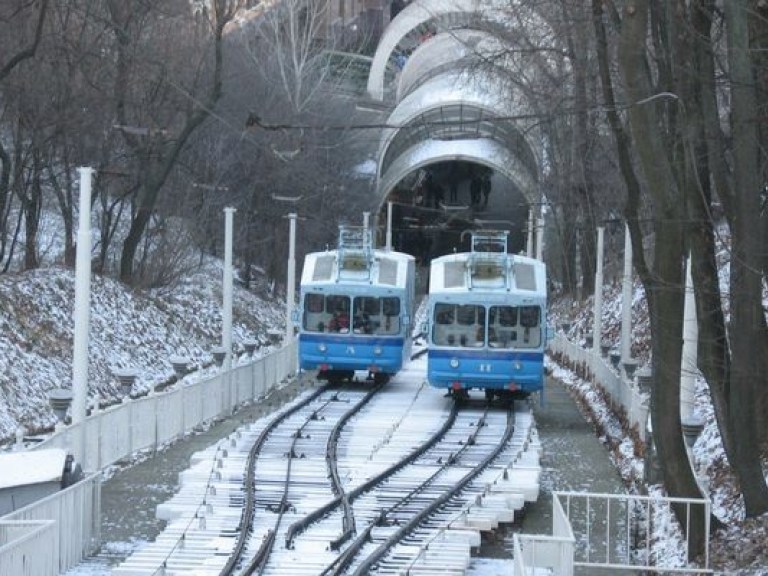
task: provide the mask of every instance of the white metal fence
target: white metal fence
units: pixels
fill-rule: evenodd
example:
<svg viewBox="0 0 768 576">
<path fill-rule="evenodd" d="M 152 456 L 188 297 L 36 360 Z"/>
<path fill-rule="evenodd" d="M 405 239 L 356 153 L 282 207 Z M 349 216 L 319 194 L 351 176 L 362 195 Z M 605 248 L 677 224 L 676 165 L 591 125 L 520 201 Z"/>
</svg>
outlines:
<svg viewBox="0 0 768 576">
<path fill-rule="evenodd" d="M 559 576 L 573 576 L 574 564 L 574 550 L 575 538 L 568 518 L 558 498 L 553 498 L 553 536 L 541 535 L 513 534 L 513 550 L 515 570 L 515 576 L 527 576 L 537 574 L 555 574 Z"/>
<path fill-rule="evenodd" d="M 43 576 L 49 574 L 57 574 L 80 562 L 82 558 L 94 549 L 100 537 L 100 480 L 96 474 L 73 485 L 0 518 L 0 527 L 6 526 L 9 541 L 0 540 L 0 574 L 18 576 Z M 28 531 L 20 530 L 18 526 L 37 527 Z"/>
<path fill-rule="evenodd" d="M 193 383 L 183 383 L 169 390 L 126 402 L 92 414 L 79 424 L 63 427 L 32 449 L 62 448 L 74 454 L 85 471 L 98 471 L 140 450 L 157 448 L 192 431 L 198 425 L 230 414 L 239 405 L 256 400 L 297 371 L 296 341 L 264 357 Z M 0 518 L 0 576 L 46 576 L 60 573 L 74 566 L 98 546 L 100 535 L 100 481 L 97 473 L 74 485 Z"/>
<path fill-rule="evenodd" d="M 166 391 L 127 401 L 92 414 L 80 423 L 64 427 L 32 449 L 61 448 L 74 455 L 85 471 L 100 470 L 140 450 L 157 448 L 192 431 L 196 426 L 231 413 L 236 406 L 263 396 L 278 383 L 295 372 L 297 366 L 296 345 L 282 346 L 272 354 L 247 364 L 237 366 L 228 372 L 222 371 L 206 379 L 192 383 L 184 382 Z"/>
<path fill-rule="evenodd" d="M 708 499 L 697 499 L 643 496 L 639 495 L 553 492 L 553 536 L 527 535 L 514 535 L 515 574 L 519 576 L 539 574 L 554 574 L 564 576 L 573 576 L 576 570 L 584 574 L 630 573 L 697 574 L 712 574 L 709 564 L 708 546 L 710 531 L 710 503 Z M 703 530 L 704 556 L 695 560 L 689 556 L 689 542 L 681 535 L 681 547 L 673 551 L 656 545 L 665 539 L 657 537 L 675 524 L 672 520 L 674 506 L 682 507 L 686 534 L 692 534 L 695 527 Z M 701 526 L 694 526 L 694 522 L 701 522 Z"/>
<path fill-rule="evenodd" d="M 39 548 L 57 542 L 55 535 L 55 524 L 54 520 L 30 521 L 22 521 L 0 520 L 0 575 L 15 575 L 56 576 L 59 572 L 59 566 L 55 561 L 56 555 L 39 554 Z"/>
<path fill-rule="evenodd" d="M 624 370 L 613 368 L 607 359 L 591 349 L 585 349 L 567 339 L 564 335 L 557 333 L 549 345 L 550 352 L 557 361 L 578 373 L 582 377 L 595 383 L 607 394 L 615 411 L 623 412 L 627 419 L 631 428 L 635 430 L 641 440 L 646 442 L 646 428 L 648 413 L 648 406 L 647 399 L 639 390 L 634 381 L 625 377 Z"/>
</svg>

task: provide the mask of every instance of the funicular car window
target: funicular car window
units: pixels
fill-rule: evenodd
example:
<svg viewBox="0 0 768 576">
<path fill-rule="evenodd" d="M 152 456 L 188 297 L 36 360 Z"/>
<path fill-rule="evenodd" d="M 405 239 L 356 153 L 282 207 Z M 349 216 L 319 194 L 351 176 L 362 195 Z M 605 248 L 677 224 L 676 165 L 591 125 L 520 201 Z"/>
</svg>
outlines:
<svg viewBox="0 0 768 576">
<path fill-rule="evenodd" d="M 400 311 L 400 299 L 397 297 L 383 297 L 382 300 L 383 315 L 388 316 L 394 316 L 399 315 Z"/>
<path fill-rule="evenodd" d="M 350 326 L 350 297 L 341 295 L 329 295 L 326 299 L 326 313 L 330 315 L 327 326 L 327 330 L 331 332 L 348 333 Z"/>
<path fill-rule="evenodd" d="M 348 296 L 336 295 L 329 295 L 326 299 L 326 312 L 332 314 L 335 312 L 349 312 L 350 304 L 350 299 Z"/>
<path fill-rule="evenodd" d="M 461 325 L 472 325 L 479 322 L 479 323 L 484 324 L 484 311 L 482 307 L 473 305 L 459 305 L 457 312 L 457 323 Z"/>
<path fill-rule="evenodd" d="M 518 310 L 516 307 L 506 306 L 495 306 L 490 308 L 490 320 L 491 324 L 497 324 L 503 327 L 513 327 L 517 326 L 518 314 Z"/>
<path fill-rule="evenodd" d="M 376 297 L 355 297 L 353 310 L 354 314 L 353 329 L 355 333 L 371 334 L 380 326 L 380 318 L 379 314 L 380 308 L 380 299 Z"/>
<path fill-rule="evenodd" d="M 354 301 L 355 314 L 364 313 L 370 315 L 378 315 L 380 312 L 380 299 L 375 297 L 356 297 Z"/>
<path fill-rule="evenodd" d="M 531 328 L 538 327 L 539 323 L 540 310 L 538 306 L 524 306 L 520 308 L 520 321 L 521 325 L 525 328 Z"/>
<path fill-rule="evenodd" d="M 455 306 L 451 304 L 436 304 L 434 310 L 435 317 L 435 321 L 437 324 L 448 325 L 453 324 L 454 320 L 454 310 Z"/>
<path fill-rule="evenodd" d="M 305 308 L 308 312 L 313 313 L 318 313 L 323 312 L 324 308 L 325 300 L 324 295 L 311 293 L 305 296 Z"/>
</svg>

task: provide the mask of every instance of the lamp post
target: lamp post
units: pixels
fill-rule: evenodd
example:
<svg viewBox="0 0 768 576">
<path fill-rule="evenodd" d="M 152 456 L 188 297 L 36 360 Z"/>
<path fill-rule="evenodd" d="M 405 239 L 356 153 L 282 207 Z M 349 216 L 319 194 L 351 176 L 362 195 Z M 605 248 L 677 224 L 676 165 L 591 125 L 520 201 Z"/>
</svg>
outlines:
<svg viewBox="0 0 768 576">
<path fill-rule="evenodd" d="M 82 423 L 86 416 L 86 406 L 88 383 L 88 350 L 90 313 L 91 245 L 91 230 L 90 226 L 91 206 L 92 167 L 82 167 L 77 169 L 80 175 L 79 218 L 77 237 L 74 324 L 72 404 L 72 424 Z M 79 433 L 79 439 L 76 443 L 75 459 L 80 462 L 84 462 L 85 437 L 83 428 Z"/>
<path fill-rule="evenodd" d="M 296 225 L 298 217 L 297 212 L 292 212 L 285 216 L 290 221 L 289 232 L 289 253 L 287 265 L 286 294 L 285 342 L 288 346 L 293 340 L 294 336 L 293 321 L 292 317 L 293 315 L 295 295 L 295 270 L 296 266 L 295 261 Z M 273 200 L 280 202 L 286 202 L 295 206 L 303 197 L 303 195 L 293 196 L 285 196 L 272 193 L 271 196 Z"/>
<path fill-rule="evenodd" d="M 533 207 L 529 208 L 528 221 L 528 225 L 526 247 L 526 256 L 532 259 L 533 255 L 533 233 L 534 227 L 533 220 L 534 222 Z"/>
<path fill-rule="evenodd" d="M 706 472 L 702 470 L 693 451 L 694 444 L 704 429 L 705 421 L 694 409 L 695 397 L 695 378 L 697 371 L 698 331 L 697 318 L 695 306 L 695 296 L 691 272 L 691 258 L 690 253 L 686 265 L 686 277 L 684 307 L 683 340 L 681 364 L 680 399 L 680 421 L 690 465 L 694 476 L 700 488 L 705 495 L 709 493 L 709 480 Z"/>
<path fill-rule="evenodd" d="M 544 217 L 545 211 L 545 207 L 546 206 L 542 205 L 540 218 L 538 219 L 538 223 L 536 231 L 536 259 L 543 262 L 544 248 L 544 239 L 545 221 Z"/>
<path fill-rule="evenodd" d="M 632 302 L 632 271 L 633 261 L 632 246 L 629 226 L 625 223 L 624 264 L 622 291 L 622 307 L 621 330 L 621 356 L 622 362 L 628 362 L 631 358 L 631 324 Z"/>
<path fill-rule="evenodd" d="M 392 228 L 393 206 L 393 202 L 388 200 L 387 205 L 387 218 L 386 241 L 386 250 L 391 252 L 392 248 Z"/>
<path fill-rule="evenodd" d="M 232 318 L 233 296 L 233 216 L 237 209 L 230 207 L 224 208 L 225 216 L 225 252 L 223 282 L 223 312 L 222 345 L 225 351 L 224 368 L 227 372 L 231 369 L 232 361 Z"/>
<path fill-rule="evenodd" d="M 295 256 L 296 228 L 297 214 L 293 212 L 287 215 L 290 223 L 289 230 L 289 253 L 287 265 L 286 309 L 286 345 L 290 345 L 294 339 L 293 316 L 295 293 L 295 273 L 296 267 Z"/>
<path fill-rule="evenodd" d="M 603 269 L 604 235 L 604 227 L 601 226 L 597 228 L 598 235 L 595 280 L 594 302 L 593 323 L 593 349 L 599 353 L 602 339 L 602 313 Z"/>
</svg>

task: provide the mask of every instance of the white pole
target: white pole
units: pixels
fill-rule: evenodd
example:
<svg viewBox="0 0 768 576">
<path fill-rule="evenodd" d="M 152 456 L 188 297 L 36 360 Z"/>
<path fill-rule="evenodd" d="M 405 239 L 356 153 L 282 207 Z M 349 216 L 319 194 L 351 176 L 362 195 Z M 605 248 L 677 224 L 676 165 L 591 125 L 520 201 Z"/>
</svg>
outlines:
<svg viewBox="0 0 768 576">
<path fill-rule="evenodd" d="M 392 248 L 392 225 L 393 209 L 393 205 L 392 201 L 387 201 L 387 219 L 386 242 L 386 250 L 391 252 Z"/>
<path fill-rule="evenodd" d="M 698 336 L 697 317 L 695 305 L 695 297 L 691 272 L 691 259 L 689 255 L 686 266 L 686 280 L 684 306 L 683 342 L 681 369 L 680 414 L 682 423 L 692 420 L 694 407 L 695 376 L 697 372 L 697 346 Z"/>
<path fill-rule="evenodd" d="M 633 261 L 632 246 L 629 226 L 625 224 L 624 263 L 622 294 L 621 342 L 621 361 L 625 362 L 631 359 L 631 322 L 632 312 L 633 282 L 632 271 Z"/>
<path fill-rule="evenodd" d="M 536 233 L 536 259 L 543 262 L 544 246 L 544 230 L 545 226 L 544 223 L 545 221 L 542 213 L 542 217 L 538 219 L 538 223 Z"/>
<path fill-rule="evenodd" d="M 232 369 L 232 331 L 233 285 L 233 216 L 237 209 L 230 207 L 224 208 L 225 216 L 225 251 L 224 266 L 223 289 L 223 318 L 222 343 L 225 353 L 225 357 L 223 366 L 226 372 Z"/>
<path fill-rule="evenodd" d="M 75 424 L 85 419 L 86 411 L 86 402 L 88 387 L 88 347 L 89 337 L 91 254 L 91 232 L 90 223 L 92 174 L 93 170 L 89 167 L 77 168 L 80 174 L 79 221 L 77 236 L 74 320 L 73 383 L 72 422 Z"/>
<path fill-rule="evenodd" d="M 289 240 L 289 254 L 287 268 L 286 308 L 286 345 L 289 345 L 293 340 L 294 336 L 293 321 L 292 317 L 293 315 L 295 295 L 295 268 L 296 270 L 295 257 L 296 227 L 297 214 L 291 212 L 288 216 L 290 221 Z"/>
<path fill-rule="evenodd" d="M 533 257 L 533 223 L 534 219 L 533 212 L 533 207 L 529 208 L 528 223 L 527 239 L 526 250 L 526 256 L 530 258 Z"/>
<path fill-rule="evenodd" d="M 79 218 L 77 237 L 74 318 L 73 367 L 73 389 L 72 424 L 82 423 L 86 416 L 86 405 L 88 389 L 88 358 L 90 303 L 91 255 L 91 232 L 90 223 L 91 205 L 92 167 L 82 167 L 78 169 L 80 175 Z M 85 439 L 84 428 L 82 428 L 79 440 L 76 444 L 74 457 L 77 462 L 85 463 Z"/>
<path fill-rule="evenodd" d="M 593 338 L 593 349 L 599 354 L 602 341 L 602 313 L 603 269 L 603 257 L 604 227 L 598 227 L 597 253 L 595 279 L 594 298 Z"/>
</svg>

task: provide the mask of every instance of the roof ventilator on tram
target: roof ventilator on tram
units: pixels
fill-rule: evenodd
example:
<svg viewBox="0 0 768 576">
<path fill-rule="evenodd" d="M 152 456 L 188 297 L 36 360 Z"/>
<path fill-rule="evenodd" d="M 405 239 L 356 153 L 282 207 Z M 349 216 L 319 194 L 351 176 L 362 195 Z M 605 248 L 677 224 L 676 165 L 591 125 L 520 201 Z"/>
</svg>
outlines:
<svg viewBox="0 0 768 576">
<path fill-rule="evenodd" d="M 507 289 L 511 289 L 510 283 L 512 279 L 512 257 L 507 253 L 508 231 L 486 231 L 472 233 L 471 253 L 468 263 L 469 280 L 468 285 L 471 290 L 477 282 L 482 282 L 486 287 L 490 283 L 497 283 Z"/>
<path fill-rule="evenodd" d="M 370 279 L 374 261 L 374 255 L 371 230 L 363 227 L 356 227 L 340 226 L 338 249 L 337 280 L 344 278 L 353 278 L 360 279 L 361 277 Z"/>
</svg>

